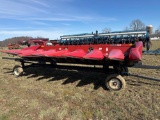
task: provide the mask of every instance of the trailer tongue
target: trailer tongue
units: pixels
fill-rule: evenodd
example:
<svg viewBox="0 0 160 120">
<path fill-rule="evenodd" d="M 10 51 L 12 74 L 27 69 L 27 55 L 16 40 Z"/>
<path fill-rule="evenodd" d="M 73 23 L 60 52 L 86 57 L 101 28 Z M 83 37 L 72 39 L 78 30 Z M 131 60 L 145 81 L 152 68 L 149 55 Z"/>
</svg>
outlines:
<svg viewBox="0 0 160 120">
<path fill-rule="evenodd" d="M 105 83 L 106 87 L 111 90 L 120 90 L 125 88 L 125 81 L 122 76 L 128 74 L 128 67 L 134 66 L 137 63 L 142 60 L 142 48 L 144 44 L 150 42 L 148 31 L 117 31 L 119 32 L 104 33 L 100 33 L 96 32 L 96 34 L 91 33 L 91 34 L 86 33 L 82 34 L 68 35 L 61 36 L 61 39 L 58 41 L 51 41 L 55 43 L 51 45 L 46 45 L 46 40 L 44 43 L 37 46 L 33 46 L 17 51 L 2 51 L 2 52 L 19 56 L 21 58 L 17 58 L 14 60 L 21 62 L 22 67 L 20 66 L 14 66 L 14 74 L 17 76 L 22 75 L 24 69 L 28 67 L 47 66 L 45 67 L 65 68 L 69 69 L 71 68 L 70 64 L 67 66 L 61 66 L 56 63 L 66 63 L 91 65 L 102 65 L 101 71 L 108 73 L 108 77 L 106 78 Z M 75 69 L 79 70 L 89 70 L 84 67 L 75 66 Z M 95 68 L 91 68 L 91 70 L 98 70 Z M 25 63 L 31 63 L 30 65 L 26 65 Z M 112 68 L 109 66 L 113 66 Z"/>
</svg>

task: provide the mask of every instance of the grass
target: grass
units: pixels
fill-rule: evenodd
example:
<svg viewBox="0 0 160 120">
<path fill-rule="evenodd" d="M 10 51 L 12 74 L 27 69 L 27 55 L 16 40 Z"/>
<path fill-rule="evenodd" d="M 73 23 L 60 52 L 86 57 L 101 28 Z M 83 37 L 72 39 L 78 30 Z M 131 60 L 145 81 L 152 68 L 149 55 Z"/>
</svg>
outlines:
<svg viewBox="0 0 160 120">
<path fill-rule="evenodd" d="M 155 50 L 160 49 L 160 40 L 155 40 L 151 41 L 151 43 L 150 50 Z M 145 46 L 143 49 L 144 50 L 146 50 Z"/>
<path fill-rule="evenodd" d="M 28 68 L 24 76 L 16 78 L 12 74 L 12 69 L 14 65 L 19 64 L 13 61 L 5 60 L 0 59 L 0 109 L 0 120 L 15 120 L 19 119 L 30 120 L 35 119 L 44 120 L 48 119 L 59 120 L 85 120 L 89 119 L 98 120 L 111 120 L 136 119 L 145 120 L 149 119 L 156 120 L 160 120 L 160 93 L 159 95 L 160 87 L 160 82 L 153 81 L 149 79 L 146 79 L 130 76 L 125 77 L 127 83 L 127 87 L 125 90 L 118 92 L 110 92 L 103 89 L 102 83 L 106 76 L 105 74 L 99 73 L 88 72 L 84 71 L 84 72 L 71 71 L 55 70 L 51 68 Z M 160 78 L 160 69 L 152 69 L 130 68 L 129 71 L 133 74 L 137 74 L 141 76 L 146 76 L 156 78 Z M 151 65 L 160 66 L 160 56 L 148 55 L 143 55 L 143 64 Z M 158 48 L 157 42 L 155 47 Z M 152 45 L 153 48 L 153 42 Z"/>
<path fill-rule="evenodd" d="M 160 49 L 160 40 L 157 41 L 156 39 L 155 41 L 151 41 L 151 50 Z"/>
</svg>

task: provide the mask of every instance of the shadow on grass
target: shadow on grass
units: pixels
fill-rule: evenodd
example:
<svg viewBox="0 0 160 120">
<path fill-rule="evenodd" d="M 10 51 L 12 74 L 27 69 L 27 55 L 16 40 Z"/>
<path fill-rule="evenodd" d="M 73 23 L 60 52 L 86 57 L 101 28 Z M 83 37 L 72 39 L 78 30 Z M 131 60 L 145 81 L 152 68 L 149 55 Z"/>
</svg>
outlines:
<svg viewBox="0 0 160 120">
<path fill-rule="evenodd" d="M 160 79 L 153 78 L 144 76 L 136 75 L 131 75 L 131 76 L 139 78 L 143 78 L 143 81 L 140 80 L 127 79 L 126 82 L 127 80 L 127 84 L 134 86 L 140 86 L 145 84 L 146 85 L 150 85 L 154 86 L 152 85 L 156 86 L 160 86 Z M 151 81 L 156 81 L 154 83 L 152 82 L 148 82 Z M 145 79 L 146 81 L 145 83 L 144 81 Z"/>
<path fill-rule="evenodd" d="M 14 69 L 8 68 L 3 68 L 3 70 L 12 70 Z"/>
<path fill-rule="evenodd" d="M 106 90 L 108 90 L 107 89 L 104 84 L 104 81 L 107 76 L 107 74 L 95 72 L 85 71 L 79 71 L 69 70 L 71 71 L 66 70 L 62 70 L 51 68 L 46 68 L 38 67 L 36 68 L 29 68 L 25 69 L 24 77 L 25 76 L 27 76 L 27 78 L 33 78 L 37 80 L 35 81 L 46 80 L 47 78 L 47 82 L 62 81 L 63 81 L 62 84 L 63 85 L 74 83 L 77 81 L 79 81 L 76 87 L 81 87 L 89 84 L 93 84 L 95 90 L 99 89 L 101 87 Z M 160 86 L 159 84 L 157 84 L 145 82 L 140 81 L 126 80 L 127 82 L 127 84 L 134 86 L 141 86 L 143 84 L 151 85 Z M 159 81 L 158 79 L 146 77 L 142 76 L 132 75 L 130 76 L 139 77 L 145 79 L 157 81 Z M 14 72 L 12 70 L 8 68 L 5 68 L 3 69 L 7 71 L 4 73 L 10 73 Z"/>
<path fill-rule="evenodd" d="M 95 90 L 99 89 L 101 87 L 106 90 L 108 90 L 107 89 L 104 84 L 104 81 L 107 76 L 106 74 L 94 72 L 79 71 L 69 70 L 71 71 L 65 70 L 56 70 L 52 68 L 29 68 L 25 69 L 25 74 L 23 75 L 28 77 L 26 78 L 32 78 L 36 79 L 36 81 L 45 80 L 47 79 L 47 82 L 62 81 L 63 81 L 62 84 L 63 85 L 74 83 L 77 81 L 79 81 L 76 87 L 81 87 L 89 84 L 93 84 Z M 37 79 L 36 78 L 37 76 Z"/>
<path fill-rule="evenodd" d="M 8 71 L 3 71 L 4 74 L 9 73 L 13 73 L 13 69 L 9 68 L 3 68 L 3 70 L 7 70 Z"/>
<path fill-rule="evenodd" d="M 142 78 L 147 80 L 156 81 L 160 82 L 160 79 L 156 78 L 149 77 L 140 75 L 136 75 L 132 74 L 129 76 L 137 77 L 138 78 Z"/>
<path fill-rule="evenodd" d="M 137 66 L 133 66 L 133 68 L 137 68 L 150 69 L 155 69 L 160 70 L 160 66 L 156 66 L 146 65 L 135 65 Z"/>
</svg>

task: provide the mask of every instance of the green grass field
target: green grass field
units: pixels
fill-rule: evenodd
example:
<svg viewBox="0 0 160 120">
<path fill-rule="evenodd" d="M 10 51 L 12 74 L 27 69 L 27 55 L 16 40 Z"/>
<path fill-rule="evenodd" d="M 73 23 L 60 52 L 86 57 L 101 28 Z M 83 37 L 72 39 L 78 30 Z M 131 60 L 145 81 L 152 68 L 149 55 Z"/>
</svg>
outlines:
<svg viewBox="0 0 160 120">
<path fill-rule="evenodd" d="M 12 73 L 12 68 L 19 63 L 14 61 L 4 60 L 0 59 L 0 120 L 66 120 L 122 120 L 126 119 L 131 120 L 160 120 L 160 82 L 157 82 L 150 79 L 144 79 L 139 77 L 145 77 L 160 78 L 160 69 L 151 69 L 133 68 L 129 68 L 130 73 L 140 75 L 137 77 L 129 76 L 125 77 L 127 84 L 127 86 L 125 90 L 117 92 L 111 92 L 104 89 L 103 85 L 103 81 L 107 75 L 105 74 L 86 71 L 82 72 L 75 71 L 55 70 L 51 68 L 30 68 L 26 69 L 26 73 L 21 77 L 16 78 Z M 160 66 L 160 56 L 150 55 L 143 55 L 143 64 L 149 65 Z M 160 48 L 160 44 L 156 41 L 155 43 L 152 43 L 152 49 Z M 0 56 L 7 56 L 0 53 Z"/>
</svg>

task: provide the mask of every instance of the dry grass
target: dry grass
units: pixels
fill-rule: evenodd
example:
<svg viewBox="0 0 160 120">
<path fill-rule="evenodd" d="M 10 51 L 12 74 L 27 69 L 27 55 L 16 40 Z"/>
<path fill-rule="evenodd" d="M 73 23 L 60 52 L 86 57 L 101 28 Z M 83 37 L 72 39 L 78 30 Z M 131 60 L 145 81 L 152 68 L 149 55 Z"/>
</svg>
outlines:
<svg viewBox="0 0 160 120">
<path fill-rule="evenodd" d="M 18 120 L 22 119 L 27 120 L 33 119 L 46 120 L 50 119 L 57 120 L 84 120 L 88 119 L 99 120 L 101 119 L 106 120 L 136 119 L 141 120 L 159 120 L 160 118 L 160 82 L 153 81 L 149 79 L 145 79 L 129 76 L 125 78 L 127 83 L 127 87 L 124 91 L 118 92 L 111 92 L 104 90 L 102 85 L 103 81 L 106 77 L 106 75 L 101 73 L 84 72 L 70 71 L 55 70 L 50 68 L 30 68 L 26 69 L 26 73 L 21 77 L 15 78 L 12 74 L 12 69 L 15 64 L 20 64 L 13 61 L 4 60 L 0 59 L 0 109 L 0 120 Z M 147 76 L 151 77 L 160 78 L 160 69 L 150 69 L 130 68 L 130 73 L 134 74 L 138 74 L 142 76 Z M 160 66 L 160 56 L 151 56 L 143 55 L 143 63 L 150 65 Z"/>
<path fill-rule="evenodd" d="M 160 47 L 160 40 L 157 41 L 156 39 L 155 41 L 151 41 L 152 45 L 151 46 L 151 50 L 159 49 Z"/>
</svg>

